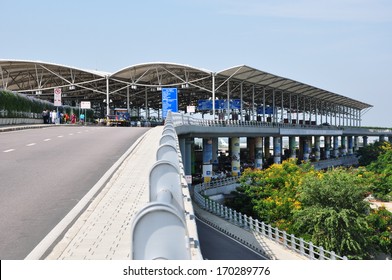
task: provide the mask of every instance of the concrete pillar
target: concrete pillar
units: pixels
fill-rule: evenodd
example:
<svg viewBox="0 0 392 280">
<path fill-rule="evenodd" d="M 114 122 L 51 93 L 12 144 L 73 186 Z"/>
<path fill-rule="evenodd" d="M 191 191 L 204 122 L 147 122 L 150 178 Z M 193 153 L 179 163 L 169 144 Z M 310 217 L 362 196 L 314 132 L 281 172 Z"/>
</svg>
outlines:
<svg viewBox="0 0 392 280">
<path fill-rule="evenodd" d="M 255 162 L 255 138 L 253 137 L 247 137 L 247 144 L 248 156 L 248 160 L 251 162 Z"/>
<path fill-rule="evenodd" d="M 382 142 L 386 141 L 385 140 L 385 136 L 384 135 L 380 135 L 379 137 L 379 141 Z"/>
<path fill-rule="evenodd" d="M 231 154 L 231 160 L 232 172 L 232 176 L 239 176 L 240 174 L 240 138 L 238 137 L 232 137 L 231 140 L 231 148 L 230 146 Z"/>
<path fill-rule="evenodd" d="M 315 160 L 318 161 L 319 161 L 321 157 L 320 150 L 320 136 L 315 136 Z"/>
<path fill-rule="evenodd" d="M 353 153 L 353 136 L 347 136 L 347 149 L 348 147 L 347 151 L 348 155 L 353 155 L 354 151 Z"/>
<path fill-rule="evenodd" d="M 179 140 L 179 145 L 181 154 L 182 162 L 183 162 L 185 175 L 190 175 L 190 173 L 186 173 L 185 161 L 186 145 L 186 139 L 181 137 L 179 137 L 178 142 Z"/>
<path fill-rule="evenodd" d="M 342 156 L 346 156 L 347 154 L 347 149 L 346 136 L 341 136 L 341 154 Z"/>
<path fill-rule="evenodd" d="M 297 157 L 296 152 L 296 138 L 294 137 L 289 137 L 289 146 L 290 154 L 290 158 L 295 158 Z"/>
<path fill-rule="evenodd" d="M 338 158 L 339 156 L 339 136 L 333 136 L 333 156 L 334 158 Z"/>
<path fill-rule="evenodd" d="M 358 136 L 354 136 L 353 150 L 354 152 L 358 151 L 359 147 L 359 140 Z"/>
<path fill-rule="evenodd" d="M 183 159 L 184 169 L 185 175 L 191 175 L 192 173 L 192 147 L 194 143 L 193 138 L 187 138 L 185 141 L 185 154 L 183 155 Z"/>
<path fill-rule="evenodd" d="M 300 160 L 304 160 L 304 145 L 305 137 L 299 137 L 299 153 L 298 157 Z"/>
<path fill-rule="evenodd" d="M 212 138 L 212 161 L 213 165 L 217 166 L 218 162 L 218 138 L 216 137 L 214 138 Z"/>
<path fill-rule="evenodd" d="M 363 147 L 366 147 L 368 144 L 368 136 L 363 136 Z"/>
<path fill-rule="evenodd" d="M 262 169 L 263 167 L 263 137 L 256 137 L 255 140 L 255 168 L 258 169 Z"/>
<path fill-rule="evenodd" d="M 310 155 L 309 151 L 310 149 L 310 142 L 308 137 L 303 137 L 303 159 L 305 162 L 309 161 Z"/>
<path fill-rule="evenodd" d="M 324 155 L 325 159 L 329 159 L 330 157 L 331 141 L 331 136 L 325 136 L 324 139 Z"/>
<path fill-rule="evenodd" d="M 392 136 L 389 136 L 388 139 L 389 142 L 392 143 Z"/>
<path fill-rule="evenodd" d="M 274 157 L 274 163 L 280 164 L 281 162 L 281 137 L 273 137 Z"/>
<path fill-rule="evenodd" d="M 264 154 L 266 159 L 269 159 L 271 157 L 270 150 L 270 137 L 264 137 Z"/>
<path fill-rule="evenodd" d="M 212 175 L 212 139 L 208 138 L 204 138 L 203 141 L 203 174 L 204 182 L 206 183 L 211 181 Z"/>
</svg>

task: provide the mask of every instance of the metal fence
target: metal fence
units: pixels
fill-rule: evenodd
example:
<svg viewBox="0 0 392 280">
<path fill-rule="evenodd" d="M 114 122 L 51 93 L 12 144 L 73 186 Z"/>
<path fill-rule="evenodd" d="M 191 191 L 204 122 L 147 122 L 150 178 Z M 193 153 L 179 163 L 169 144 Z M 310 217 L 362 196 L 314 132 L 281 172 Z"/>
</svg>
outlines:
<svg viewBox="0 0 392 280">
<path fill-rule="evenodd" d="M 312 129 L 333 130 L 342 130 L 343 128 L 335 126 L 329 125 L 321 125 L 301 124 L 297 124 L 274 122 L 250 121 L 228 120 L 213 120 L 196 118 L 182 114 L 178 113 L 172 113 L 174 126 L 189 125 L 201 126 L 210 127 L 258 127 L 281 128 L 308 128 Z"/>
</svg>

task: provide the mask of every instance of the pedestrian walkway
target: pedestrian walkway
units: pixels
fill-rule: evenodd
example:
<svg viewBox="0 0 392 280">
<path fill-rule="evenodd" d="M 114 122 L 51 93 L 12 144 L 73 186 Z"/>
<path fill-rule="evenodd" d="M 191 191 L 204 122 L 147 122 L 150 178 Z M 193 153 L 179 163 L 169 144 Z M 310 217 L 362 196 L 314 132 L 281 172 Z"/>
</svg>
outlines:
<svg viewBox="0 0 392 280">
<path fill-rule="evenodd" d="M 138 210 L 148 202 L 149 190 L 148 177 L 150 168 L 155 162 L 156 151 L 159 144 L 158 140 L 162 133 L 163 127 L 156 127 L 149 130 L 145 136 L 121 165 L 106 185 L 84 212 L 70 228 L 46 258 L 46 259 L 77 260 L 110 260 L 114 259 L 121 260 L 125 260 L 130 259 L 130 249 L 131 245 L 130 234 L 130 226 L 132 219 Z"/>
<path fill-rule="evenodd" d="M 377 209 L 381 207 L 385 207 L 388 211 L 392 212 L 392 202 L 385 202 L 373 200 L 368 201 L 370 202 L 370 207 L 374 209 Z"/>
</svg>

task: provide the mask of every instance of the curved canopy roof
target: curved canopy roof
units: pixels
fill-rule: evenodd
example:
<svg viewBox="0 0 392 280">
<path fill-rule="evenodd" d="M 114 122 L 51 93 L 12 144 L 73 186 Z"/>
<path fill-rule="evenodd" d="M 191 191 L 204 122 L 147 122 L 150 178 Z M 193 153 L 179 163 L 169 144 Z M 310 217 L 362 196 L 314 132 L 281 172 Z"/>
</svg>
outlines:
<svg viewBox="0 0 392 280">
<path fill-rule="evenodd" d="M 179 100 L 180 109 L 189 104 L 196 105 L 198 99 L 208 99 L 212 97 L 213 79 L 215 83 L 215 96 L 220 99 L 226 99 L 229 91 L 231 99 L 243 97 L 244 104 L 254 103 L 258 106 L 264 102 L 272 105 L 272 93 L 281 96 L 278 103 L 288 108 L 296 97 L 302 100 L 314 100 L 314 102 L 329 104 L 324 106 L 344 106 L 358 110 L 362 110 L 373 106 L 362 102 L 306 84 L 272 74 L 244 65 L 234 67 L 216 72 L 181 64 L 158 62 L 139 64 L 127 67 L 114 73 L 103 72 L 88 70 L 56 64 L 37 61 L 9 60 L 0 60 L 0 88 L 32 94 L 39 94 L 39 98 L 53 98 L 53 88 L 62 87 L 64 100 L 77 100 L 86 99 L 101 103 L 105 101 L 108 91 L 112 100 L 123 106 L 129 89 L 130 93 L 130 100 L 133 106 L 155 108 L 160 108 L 160 98 L 157 94 L 161 87 L 176 87 L 180 89 Z M 263 100 L 261 93 L 266 93 L 268 97 Z"/>
<path fill-rule="evenodd" d="M 188 65 L 160 62 L 156 62 L 152 63 L 147 63 L 130 66 L 121 70 L 109 76 L 114 79 L 115 78 L 130 82 L 134 85 L 139 85 L 155 87 L 160 86 L 179 86 L 185 83 L 189 83 L 197 81 L 201 79 L 210 78 L 211 74 L 211 71 L 193 67 Z"/>
<path fill-rule="evenodd" d="M 218 74 L 222 76 L 240 81 L 245 81 L 248 83 L 268 88 L 271 88 L 281 92 L 304 96 L 353 108 L 362 110 L 373 106 L 338 94 L 337 94 L 312 86 L 287 78 L 282 77 L 272 74 L 245 65 L 241 65 L 220 71 Z"/>
</svg>

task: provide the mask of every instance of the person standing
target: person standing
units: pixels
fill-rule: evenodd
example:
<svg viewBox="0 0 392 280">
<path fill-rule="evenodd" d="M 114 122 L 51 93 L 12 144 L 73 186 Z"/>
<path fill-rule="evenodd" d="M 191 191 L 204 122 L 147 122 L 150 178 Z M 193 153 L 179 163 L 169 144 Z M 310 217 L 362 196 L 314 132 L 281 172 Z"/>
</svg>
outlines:
<svg viewBox="0 0 392 280">
<path fill-rule="evenodd" d="M 80 118 L 80 122 L 83 126 L 85 120 L 85 116 L 82 112 L 79 117 Z"/>
<path fill-rule="evenodd" d="M 73 113 L 71 116 L 71 123 L 74 124 L 76 123 L 76 115 Z"/>
<path fill-rule="evenodd" d="M 51 113 L 51 118 L 52 124 L 55 124 L 56 120 L 56 115 L 57 115 L 55 110 L 54 109 Z"/>
</svg>

